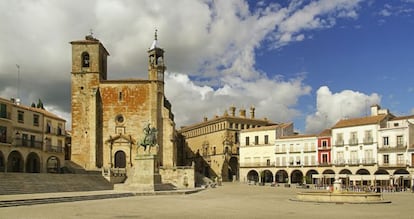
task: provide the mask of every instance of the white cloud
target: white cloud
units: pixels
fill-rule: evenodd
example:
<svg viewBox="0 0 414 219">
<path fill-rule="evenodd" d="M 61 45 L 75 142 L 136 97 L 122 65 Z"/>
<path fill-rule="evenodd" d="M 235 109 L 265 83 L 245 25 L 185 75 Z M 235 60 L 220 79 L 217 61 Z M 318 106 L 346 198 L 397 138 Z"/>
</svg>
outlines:
<svg viewBox="0 0 414 219">
<path fill-rule="evenodd" d="M 307 31 L 324 28 L 329 28 L 336 24 L 338 18 L 356 18 L 359 0 L 347 0 L 291 1 L 284 7 L 276 3 L 260 4 L 253 10 L 246 1 L 240 0 L 215 1 L 211 0 L 180 0 L 176 1 L 164 0 L 87 1 L 79 0 L 65 1 L 37 0 L 28 2 L 16 1 L 0 1 L 0 39 L 3 43 L 0 52 L 0 95 L 8 99 L 14 92 L 16 64 L 20 64 L 22 68 L 22 100 L 29 104 L 34 100 L 42 99 L 46 106 L 55 106 L 57 115 L 70 116 L 70 72 L 71 58 L 70 41 L 81 39 L 92 28 L 95 36 L 103 42 L 111 55 L 108 60 L 108 74 L 110 79 L 131 78 L 147 78 L 147 59 L 146 52 L 153 39 L 154 28 L 158 29 L 160 45 L 166 50 L 166 64 L 170 73 L 166 79 L 167 96 L 171 101 L 176 117 L 177 124 L 186 124 L 197 121 L 201 116 L 221 113 L 232 103 L 240 107 L 256 106 L 258 115 L 267 116 L 276 121 L 288 121 L 301 114 L 296 105 L 299 97 L 310 94 L 311 87 L 303 83 L 303 77 L 281 78 L 274 78 L 256 69 L 256 50 L 266 50 L 305 40 L 309 37 Z"/>
<path fill-rule="evenodd" d="M 168 99 L 174 102 L 173 108 L 178 126 L 185 125 L 202 120 L 204 116 L 211 118 L 217 115 L 222 115 L 231 105 L 248 110 L 251 106 L 255 106 L 257 118 L 262 118 L 267 117 L 273 121 L 284 122 L 290 121 L 295 117 L 299 115 L 299 111 L 294 109 L 298 101 L 299 97 L 310 94 L 311 88 L 303 83 L 301 78 L 297 78 L 286 81 L 282 81 L 277 79 L 262 78 L 250 81 L 245 81 L 241 78 L 227 77 L 222 79 L 223 86 L 215 91 L 212 87 L 195 85 L 186 75 L 176 73 L 166 73 L 166 94 Z"/>
<path fill-rule="evenodd" d="M 321 131 L 326 128 L 328 128 L 335 124 L 338 120 L 345 118 L 350 118 L 369 115 L 370 114 L 369 107 L 374 104 L 380 104 L 381 98 L 378 94 L 374 93 L 369 95 L 356 91 L 348 90 L 344 90 L 340 92 L 336 93 L 332 93 L 327 86 L 321 86 L 316 93 L 317 97 L 316 111 L 314 114 L 307 116 L 306 121 L 306 132 L 311 133 L 317 133 Z"/>
</svg>

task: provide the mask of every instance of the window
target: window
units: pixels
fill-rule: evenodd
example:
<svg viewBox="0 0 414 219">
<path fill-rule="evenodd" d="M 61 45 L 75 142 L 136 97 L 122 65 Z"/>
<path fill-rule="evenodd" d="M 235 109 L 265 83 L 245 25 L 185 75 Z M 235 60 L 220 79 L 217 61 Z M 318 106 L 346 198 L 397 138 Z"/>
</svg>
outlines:
<svg viewBox="0 0 414 219">
<path fill-rule="evenodd" d="M 266 135 L 264 137 L 264 144 L 269 144 L 269 137 L 270 136 Z"/>
<path fill-rule="evenodd" d="M 389 138 L 387 137 L 383 137 L 383 145 L 385 146 L 389 146 Z"/>
<path fill-rule="evenodd" d="M 343 136 L 343 134 L 341 133 L 337 133 L 337 134 L 336 138 L 337 136 L 336 144 L 338 145 L 342 145 L 340 146 L 344 145 Z"/>
<path fill-rule="evenodd" d="M 0 118 L 7 118 L 7 108 L 6 104 L 1 103 L 0 106 Z"/>
<path fill-rule="evenodd" d="M 385 154 L 384 156 L 383 154 L 383 163 L 385 164 L 389 164 L 389 155 Z"/>
<path fill-rule="evenodd" d="M 33 135 L 31 135 L 30 138 L 30 147 L 35 147 L 35 141 L 36 137 Z"/>
<path fill-rule="evenodd" d="M 400 165 L 404 165 L 404 154 L 397 154 L 397 164 Z"/>
<path fill-rule="evenodd" d="M 365 163 L 371 164 L 369 163 L 374 163 L 373 152 L 373 150 L 371 149 L 367 149 L 369 150 L 365 150 L 364 153 L 365 159 Z"/>
<path fill-rule="evenodd" d="M 372 131 L 370 130 L 366 131 L 365 132 L 364 143 L 368 144 L 373 143 Z"/>
<path fill-rule="evenodd" d="M 18 111 L 18 118 L 17 119 L 19 123 L 24 123 L 24 112 L 22 111 Z"/>
<path fill-rule="evenodd" d="M 358 144 L 357 133 L 358 132 L 351 132 L 350 135 L 351 135 L 349 143 L 350 145 L 354 145 Z"/>
<path fill-rule="evenodd" d="M 249 137 L 247 137 L 245 138 L 246 144 L 247 145 L 249 145 Z"/>
<path fill-rule="evenodd" d="M 270 159 L 267 159 L 266 161 L 266 165 L 269 166 L 270 166 Z"/>
<path fill-rule="evenodd" d="M 255 136 L 255 145 L 258 145 L 259 143 L 259 136 Z"/>
<path fill-rule="evenodd" d="M 121 92 L 119 92 L 118 96 L 118 100 L 121 101 L 123 100 L 123 93 Z"/>
<path fill-rule="evenodd" d="M 350 154 L 351 159 L 350 162 L 352 164 L 358 164 L 358 152 L 356 151 L 351 151 Z"/>
<path fill-rule="evenodd" d="M 28 146 L 28 135 L 26 134 L 22 134 L 22 146 Z"/>
<path fill-rule="evenodd" d="M 216 147 L 214 145 L 213 150 L 213 155 L 216 155 Z"/>
<path fill-rule="evenodd" d="M 328 154 L 322 154 L 322 162 L 323 164 L 327 164 L 328 162 Z"/>
<path fill-rule="evenodd" d="M 327 147 L 327 140 L 322 140 L 322 147 L 325 148 Z"/>
<path fill-rule="evenodd" d="M 404 142 L 403 141 L 403 136 L 397 136 L 397 146 L 401 146 L 399 147 L 403 146 Z"/>
<path fill-rule="evenodd" d="M 83 52 L 85 53 L 82 53 L 82 67 L 89 67 L 90 65 L 90 58 L 88 53 L 87 52 Z"/>
<path fill-rule="evenodd" d="M 46 128 L 46 133 L 51 133 L 51 127 L 52 129 L 51 125 L 51 122 L 49 121 L 47 121 Z"/>
<path fill-rule="evenodd" d="M 39 124 L 39 115 L 35 114 L 33 116 L 33 126 L 37 126 L 38 128 Z"/>
<path fill-rule="evenodd" d="M 63 135 L 63 133 L 62 124 L 58 124 L 57 133 L 57 135 Z"/>
<path fill-rule="evenodd" d="M 3 143 L 7 143 L 7 127 L 1 126 L 0 127 L 0 142 Z"/>
<path fill-rule="evenodd" d="M 241 124 L 241 129 L 243 130 L 245 128 L 244 124 Z"/>
</svg>

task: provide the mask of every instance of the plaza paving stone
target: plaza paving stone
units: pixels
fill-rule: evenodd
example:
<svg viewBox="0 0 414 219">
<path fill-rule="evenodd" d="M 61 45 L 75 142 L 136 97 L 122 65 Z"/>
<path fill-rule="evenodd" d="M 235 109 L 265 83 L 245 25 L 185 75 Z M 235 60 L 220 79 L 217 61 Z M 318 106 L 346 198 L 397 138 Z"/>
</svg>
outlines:
<svg viewBox="0 0 414 219">
<path fill-rule="evenodd" d="M 414 193 L 409 192 L 393 193 L 384 193 L 384 198 L 393 201 L 389 204 L 348 204 L 326 203 L 309 203 L 290 201 L 289 199 L 295 197 L 296 191 L 304 191 L 293 188 L 262 186 L 258 186 L 235 183 L 226 183 L 216 188 L 210 188 L 200 192 L 187 195 L 175 195 L 135 196 L 122 198 L 56 203 L 0 208 L 0 219 L 7 218 L 107 218 L 227 218 L 336 218 L 414 218 Z M 55 198 L 60 194 L 54 194 Z"/>
</svg>

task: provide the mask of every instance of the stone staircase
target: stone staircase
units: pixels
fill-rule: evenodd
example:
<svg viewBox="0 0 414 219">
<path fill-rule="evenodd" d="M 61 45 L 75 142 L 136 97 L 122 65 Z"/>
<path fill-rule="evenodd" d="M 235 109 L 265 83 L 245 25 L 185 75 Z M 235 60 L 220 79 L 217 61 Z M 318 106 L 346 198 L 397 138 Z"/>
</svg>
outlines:
<svg viewBox="0 0 414 219">
<path fill-rule="evenodd" d="M 0 195 L 22 194 L 43 193 L 68 192 L 83 191 L 113 190 L 113 184 L 109 183 L 101 174 L 58 174 L 36 173 L 0 173 Z"/>
</svg>

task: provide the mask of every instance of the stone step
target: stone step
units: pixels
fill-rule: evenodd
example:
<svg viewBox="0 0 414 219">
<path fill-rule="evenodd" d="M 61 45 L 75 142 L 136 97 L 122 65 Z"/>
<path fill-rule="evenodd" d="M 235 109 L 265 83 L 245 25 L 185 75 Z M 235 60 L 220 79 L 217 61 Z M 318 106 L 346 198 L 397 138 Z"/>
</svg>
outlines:
<svg viewBox="0 0 414 219">
<path fill-rule="evenodd" d="M 120 198 L 134 196 L 134 194 L 132 193 L 115 193 L 113 194 L 106 194 L 90 195 L 80 196 L 58 197 L 47 198 L 29 199 L 14 200 L 6 201 L 0 201 L 0 208 L 5 207 L 25 206 L 27 205 L 48 204 L 66 202 L 84 201 L 91 200 L 107 199 Z"/>
<path fill-rule="evenodd" d="M 47 193 L 60 192 L 84 191 L 113 190 L 113 185 L 104 179 L 103 175 L 93 174 L 54 174 L 32 173 L 0 173 L 0 195 L 13 194 Z"/>
</svg>

